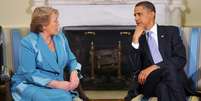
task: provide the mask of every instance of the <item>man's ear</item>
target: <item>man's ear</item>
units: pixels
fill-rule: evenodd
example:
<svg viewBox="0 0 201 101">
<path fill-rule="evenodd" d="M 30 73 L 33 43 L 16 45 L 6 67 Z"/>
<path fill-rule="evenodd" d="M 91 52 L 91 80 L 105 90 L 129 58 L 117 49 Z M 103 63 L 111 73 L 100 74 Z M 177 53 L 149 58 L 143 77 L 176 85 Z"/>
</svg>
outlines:
<svg viewBox="0 0 201 101">
<path fill-rule="evenodd" d="M 155 13 L 151 11 L 150 13 L 152 17 L 153 16 L 154 18 L 155 14 Z"/>
<path fill-rule="evenodd" d="M 153 17 L 154 19 L 155 17 L 155 15 L 156 13 L 152 11 L 151 13 Z"/>
</svg>

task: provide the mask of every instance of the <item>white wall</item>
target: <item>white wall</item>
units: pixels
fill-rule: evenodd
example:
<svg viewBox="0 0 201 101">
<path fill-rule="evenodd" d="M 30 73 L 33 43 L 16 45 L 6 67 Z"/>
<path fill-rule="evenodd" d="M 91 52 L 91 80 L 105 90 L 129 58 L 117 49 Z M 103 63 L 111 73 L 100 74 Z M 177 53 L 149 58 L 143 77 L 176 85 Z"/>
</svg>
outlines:
<svg viewBox="0 0 201 101">
<path fill-rule="evenodd" d="M 187 9 L 185 13 L 184 21 L 184 25 L 187 26 L 201 26 L 201 16 L 200 12 L 201 14 L 200 8 L 201 10 L 201 0 L 185 0 L 186 2 Z"/>
<path fill-rule="evenodd" d="M 5 27 L 27 27 L 29 26 L 31 13 L 30 8 L 31 4 L 31 0 L 0 0 L 0 25 L 3 25 Z M 185 26 L 201 26 L 201 17 L 200 10 L 201 8 L 200 3 L 201 5 L 201 0 L 185 0 L 185 3 L 187 7 L 187 9 L 184 15 L 183 24 Z"/>
<path fill-rule="evenodd" d="M 31 13 L 30 10 L 28 13 L 28 10 L 30 6 L 30 0 L 0 0 L 0 25 L 2 25 L 4 27 L 24 27 L 29 26 L 30 21 L 30 17 Z"/>
</svg>

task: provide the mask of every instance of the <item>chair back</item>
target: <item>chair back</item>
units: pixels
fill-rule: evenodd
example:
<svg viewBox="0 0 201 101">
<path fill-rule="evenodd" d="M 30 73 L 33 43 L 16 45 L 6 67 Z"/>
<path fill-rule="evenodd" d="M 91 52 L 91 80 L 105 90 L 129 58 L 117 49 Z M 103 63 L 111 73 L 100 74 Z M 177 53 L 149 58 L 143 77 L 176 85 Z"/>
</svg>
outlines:
<svg viewBox="0 0 201 101">
<path fill-rule="evenodd" d="M 192 83 L 192 88 L 197 91 L 201 91 L 201 28 L 193 27 L 194 28 L 190 27 L 192 28 L 188 27 L 184 27 L 186 28 L 183 28 L 183 33 L 181 34 L 184 44 L 186 48 L 187 56 L 187 63 L 185 69 L 185 71 L 187 75 Z"/>
<path fill-rule="evenodd" d="M 14 73 L 16 69 L 17 71 L 17 69 L 19 65 L 19 61 L 20 47 L 20 41 L 22 37 L 21 33 L 19 29 L 11 29 L 11 35 L 12 49 L 12 55 L 13 67 Z"/>
</svg>

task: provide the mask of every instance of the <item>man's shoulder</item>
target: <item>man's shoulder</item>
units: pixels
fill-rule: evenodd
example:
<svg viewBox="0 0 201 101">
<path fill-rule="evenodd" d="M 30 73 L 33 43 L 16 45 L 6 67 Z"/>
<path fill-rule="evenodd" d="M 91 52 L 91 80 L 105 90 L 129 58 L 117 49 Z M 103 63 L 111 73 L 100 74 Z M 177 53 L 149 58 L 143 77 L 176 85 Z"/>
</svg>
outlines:
<svg viewBox="0 0 201 101">
<path fill-rule="evenodd" d="M 158 29 L 159 33 L 165 34 L 167 37 L 165 38 L 169 38 L 172 39 L 174 37 L 180 37 L 181 33 L 181 31 L 179 27 L 175 26 L 158 26 Z"/>
<path fill-rule="evenodd" d="M 166 29 L 171 30 L 179 30 L 179 27 L 177 26 L 165 25 L 158 25 L 158 28 L 161 29 L 165 29 L 168 30 Z"/>
</svg>

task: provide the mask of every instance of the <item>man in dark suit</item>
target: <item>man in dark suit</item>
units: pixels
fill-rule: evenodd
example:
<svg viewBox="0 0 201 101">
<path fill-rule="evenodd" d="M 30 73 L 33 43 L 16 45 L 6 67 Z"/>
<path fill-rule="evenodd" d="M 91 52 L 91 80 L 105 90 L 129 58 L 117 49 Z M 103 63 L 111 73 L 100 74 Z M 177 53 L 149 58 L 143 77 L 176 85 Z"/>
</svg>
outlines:
<svg viewBox="0 0 201 101">
<path fill-rule="evenodd" d="M 132 43 L 129 54 L 128 58 L 132 68 L 133 75 L 135 75 L 135 80 L 133 81 L 132 88 L 128 91 L 128 95 L 125 97 L 125 101 L 131 101 L 131 99 L 141 93 L 148 98 L 154 96 L 158 97 L 158 101 L 186 101 L 184 88 L 183 81 L 185 74 L 183 69 L 186 63 L 186 54 L 184 45 L 179 34 L 179 30 L 177 27 L 169 26 L 161 26 L 157 25 L 155 21 L 156 11 L 154 6 L 151 2 L 145 1 L 137 3 L 134 9 L 134 14 L 136 23 L 136 27 L 132 39 Z"/>
</svg>

